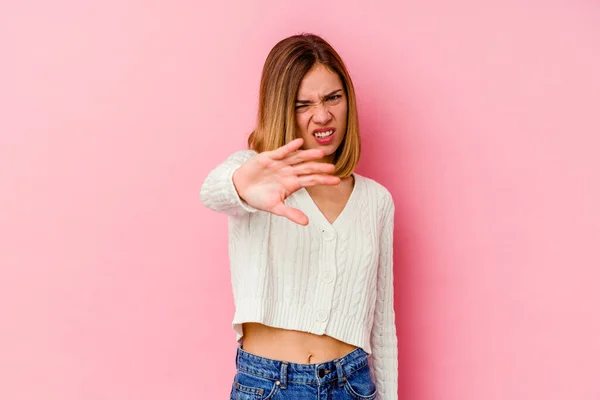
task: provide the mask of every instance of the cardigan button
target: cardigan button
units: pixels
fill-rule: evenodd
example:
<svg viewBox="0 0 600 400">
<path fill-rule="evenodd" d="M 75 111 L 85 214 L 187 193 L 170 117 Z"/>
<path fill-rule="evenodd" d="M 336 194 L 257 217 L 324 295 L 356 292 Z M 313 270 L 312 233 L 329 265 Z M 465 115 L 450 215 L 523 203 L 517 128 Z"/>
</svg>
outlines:
<svg viewBox="0 0 600 400">
<path fill-rule="evenodd" d="M 323 238 L 327 241 L 333 241 L 336 237 L 335 233 L 333 232 L 328 231 L 324 231 L 322 232 Z"/>
<path fill-rule="evenodd" d="M 318 310 L 316 314 L 316 318 L 318 322 L 324 322 L 327 320 L 328 316 L 326 311 L 324 310 Z"/>
<path fill-rule="evenodd" d="M 323 272 L 322 278 L 324 282 L 329 283 L 333 281 L 334 277 L 333 272 L 330 270 L 325 270 L 327 271 Z"/>
</svg>

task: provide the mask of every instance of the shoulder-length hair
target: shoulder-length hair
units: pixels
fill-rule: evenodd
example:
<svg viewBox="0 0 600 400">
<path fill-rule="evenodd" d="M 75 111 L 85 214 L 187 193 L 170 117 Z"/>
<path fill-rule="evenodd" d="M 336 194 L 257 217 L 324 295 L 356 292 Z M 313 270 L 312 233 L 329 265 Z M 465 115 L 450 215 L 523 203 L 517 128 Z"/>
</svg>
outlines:
<svg viewBox="0 0 600 400">
<path fill-rule="evenodd" d="M 301 82 L 307 72 L 318 63 L 338 74 L 344 87 L 348 107 L 345 137 L 334 155 L 335 175 L 344 178 L 352 174 L 360 158 L 361 148 L 355 92 L 350 76 L 341 58 L 331 45 L 319 36 L 311 34 L 299 34 L 284 39 L 277 43 L 270 52 L 265 62 L 261 77 L 257 126 L 248 139 L 248 147 L 258 152 L 273 150 L 280 147 L 296 138 L 296 122 L 295 103 Z"/>
</svg>

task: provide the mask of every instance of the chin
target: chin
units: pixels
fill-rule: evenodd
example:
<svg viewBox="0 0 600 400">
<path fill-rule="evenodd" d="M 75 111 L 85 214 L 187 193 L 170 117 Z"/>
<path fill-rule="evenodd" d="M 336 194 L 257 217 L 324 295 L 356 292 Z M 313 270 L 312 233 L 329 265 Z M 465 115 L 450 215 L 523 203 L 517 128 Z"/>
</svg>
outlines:
<svg viewBox="0 0 600 400">
<path fill-rule="evenodd" d="M 316 144 L 318 145 L 312 145 L 305 148 L 306 149 L 319 149 L 323 151 L 324 152 L 324 156 L 329 156 L 334 155 L 337 150 L 339 146 L 335 145 L 330 145 L 324 146 L 320 145 Z"/>
<path fill-rule="evenodd" d="M 326 147 L 326 152 L 331 152 L 331 154 L 333 154 L 341 147 L 342 141 L 338 142 L 340 143 L 333 143 L 327 146 Z"/>
<path fill-rule="evenodd" d="M 339 147 L 339 145 L 332 145 L 330 146 L 324 147 L 322 148 L 324 151 L 325 156 L 330 156 L 334 155 Z"/>
<path fill-rule="evenodd" d="M 303 137 L 304 141 L 302 148 L 306 150 L 309 149 L 320 149 L 324 151 L 324 156 L 330 156 L 335 154 L 335 153 L 341 145 L 341 143 L 333 143 L 326 145 L 321 145 L 315 142 L 312 136 L 308 138 Z"/>
</svg>

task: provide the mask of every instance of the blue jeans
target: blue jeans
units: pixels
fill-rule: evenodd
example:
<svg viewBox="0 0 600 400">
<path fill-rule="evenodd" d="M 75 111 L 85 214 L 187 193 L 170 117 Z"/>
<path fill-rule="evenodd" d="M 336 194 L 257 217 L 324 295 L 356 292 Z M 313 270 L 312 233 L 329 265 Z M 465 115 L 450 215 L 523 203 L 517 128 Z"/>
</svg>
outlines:
<svg viewBox="0 0 600 400">
<path fill-rule="evenodd" d="M 376 387 L 371 375 L 370 367 L 368 363 L 368 355 L 363 349 L 358 348 L 340 358 L 316 364 L 301 364 L 265 358 L 246 352 L 239 343 L 236 354 L 236 372 L 232 386 L 230 400 L 278 400 L 282 399 L 307 400 L 374 400 L 376 396 Z"/>
</svg>

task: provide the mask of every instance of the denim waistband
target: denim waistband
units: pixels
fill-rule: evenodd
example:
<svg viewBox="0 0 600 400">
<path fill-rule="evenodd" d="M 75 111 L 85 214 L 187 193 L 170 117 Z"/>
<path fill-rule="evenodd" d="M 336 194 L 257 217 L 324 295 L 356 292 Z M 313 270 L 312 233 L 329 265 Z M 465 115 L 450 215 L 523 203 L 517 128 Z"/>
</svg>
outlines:
<svg viewBox="0 0 600 400">
<path fill-rule="evenodd" d="M 346 381 L 346 377 L 356 370 L 364 366 L 368 363 L 368 355 L 362 348 L 358 348 L 347 354 L 342 357 L 316 364 L 303 364 L 271 359 L 263 357 L 244 351 L 241 344 L 238 344 L 236 355 L 236 367 L 240 371 L 276 381 L 280 381 L 281 388 L 285 389 L 288 383 L 315 385 L 321 385 L 336 379 L 340 387 Z"/>
</svg>

